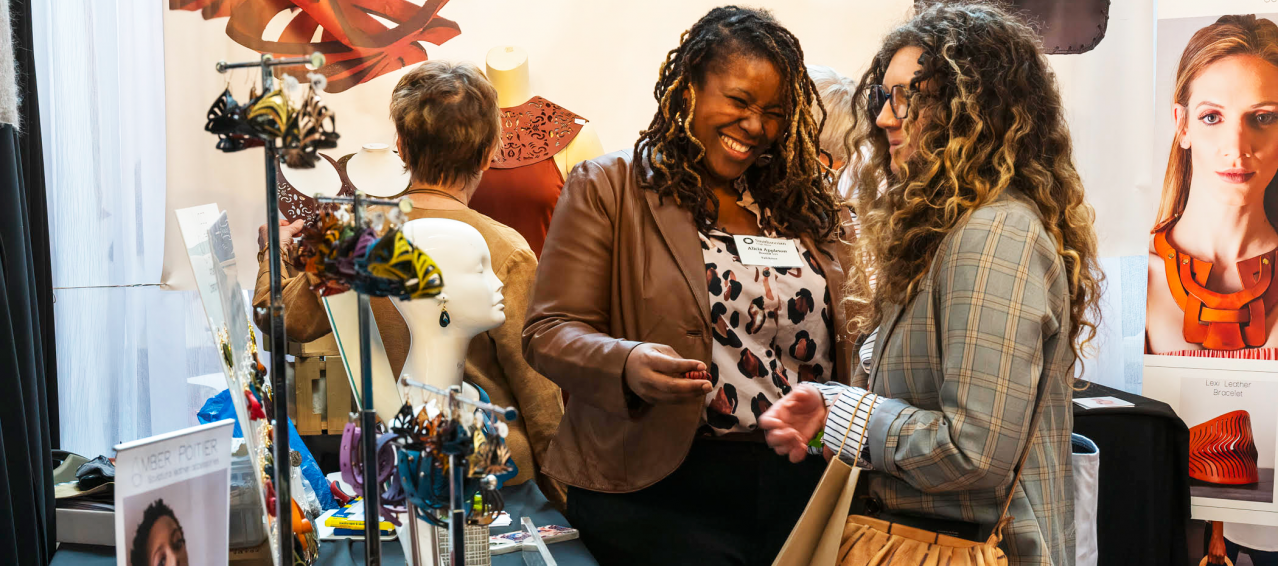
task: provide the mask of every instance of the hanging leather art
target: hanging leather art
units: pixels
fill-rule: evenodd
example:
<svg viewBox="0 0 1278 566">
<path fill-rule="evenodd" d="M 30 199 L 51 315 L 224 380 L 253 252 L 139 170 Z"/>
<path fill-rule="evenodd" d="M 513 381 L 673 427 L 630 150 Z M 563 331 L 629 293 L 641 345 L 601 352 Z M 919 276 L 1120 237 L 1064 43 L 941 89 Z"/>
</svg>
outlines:
<svg viewBox="0 0 1278 566">
<path fill-rule="evenodd" d="M 1109 15 L 1110 0 L 1010 0 L 1006 2 L 1009 11 L 1016 13 L 1030 22 L 1039 33 L 1046 54 L 1081 54 L 1092 50 L 1099 44 L 1106 34 Z M 925 4 L 932 4 L 935 0 L 915 0 L 916 7 L 921 9 Z"/>
<path fill-rule="evenodd" d="M 327 77 L 327 93 L 341 92 L 380 76 L 427 60 L 427 52 L 418 42 L 440 45 L 462 33 L 457 23 L 438 16 L 438 12 L 449 0 L 428 0 L 420 6 L 406 0 L 169 0 L 170 10 L 199 11 L 204 19 L 230 18 L 225 33 L 238 44 L 261 53 L 270 53 L 280 57 L 305 56 L 315 52 L 324 53 L 327 63 L 320 71 Z M 263 37 L 268 24 L 283 11 L 292 13 L 291 19 L 277 39 L 269 40 Z M 281 70 L 304 80 L 306 71 L 303 67 Z M 311 40 L 321 28 L 322 34 L 316 43 Z M 387 26 L 378 18 L 395 23 L 394 27 Z"/>
<path fill-rule="evenodd" d="M 313 198 L 295 188 L 286 178 L 283 170 L 278 162 L 275 164 L 277 181 L 279 206 L 280 213 L 290 222 L 310 219 L 315 214 L 325 209 L 335 209 L 330 205 L 322 205 Z M 353 196 L 354 188 L 345 181 L 344 176 L 340 176 L 343 181 L 336 196 L 343 197 Z M 336 162 L 325 154 L 317 154 L 335 168 L 337 167 Z"/>
</svg>

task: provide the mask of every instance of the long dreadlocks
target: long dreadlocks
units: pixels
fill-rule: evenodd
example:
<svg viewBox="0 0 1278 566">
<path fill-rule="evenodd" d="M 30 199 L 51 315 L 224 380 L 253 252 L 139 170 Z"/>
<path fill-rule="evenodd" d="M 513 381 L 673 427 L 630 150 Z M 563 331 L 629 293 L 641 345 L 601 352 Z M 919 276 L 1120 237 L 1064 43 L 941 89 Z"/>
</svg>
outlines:
<svg viewBox="0 0 1278 566">
<path fill-rule="evenodd" d="M 818 124 L 811 109 L 814 104 L 825 113 L 814 84 L 807 73 L 799 40 L 765 11 L 726 5 L 712 10 L 681 35 L 680 45 L 668 53 L 653 93 L 660 106 L 651 123 L 635 144 L 635 155 L 653 172 L 650 179 L 641 178 L 640 185 L 692 212 L 698 229 L 705 230 L 717 223 L 719 207 L 711 189 L 703 185 L 698 165 L 705 152 L 703 144 L 692 135 L 690 124 L 696 103 L 693 85 L 701 85 L 708 70 L 732 56 L 755 56 L 769 60 L 782 76 L 785 93 L 787 128 L 771 149 L 772 159 L 762 158 L 744 175 L 755 200 L 772 212 L 773 228 L 789 237 L 808 236 L 821 240 L 830 237 L 837 224 L 835 199 L 828 188 L 833 174 L 820 160 L 819 134 L 825 118 Z"/>
</svg>

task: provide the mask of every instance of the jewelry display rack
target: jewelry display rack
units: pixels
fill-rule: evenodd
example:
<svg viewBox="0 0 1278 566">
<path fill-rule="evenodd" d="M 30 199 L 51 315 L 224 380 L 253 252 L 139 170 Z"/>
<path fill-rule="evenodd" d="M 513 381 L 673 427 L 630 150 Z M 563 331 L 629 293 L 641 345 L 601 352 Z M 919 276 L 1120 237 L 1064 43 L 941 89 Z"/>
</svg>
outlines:
<svg viewBox="0 0 1278 566">
<path fill-rule="evenodd" d="M 357 295 L 358 330 L 361 394 L 359 394 L 361 438 L 364 465 L 362 482 L 364 487 L 365 561 L 366 566 L 380 566 L 381 555 L 380 522 L 380 497 L 377 465 L 376 422 L 377 416 L 374 409 L 371 352 L 371 316 L 369 304 L 369 296 L 352 289 Z M 370 205 L 401 206 L 401 201 L 396 200 L 367 198 L 358 189 L 352 197 L 337 197 L 315 196 L 316 202 L 323 204 L 351 204 L 355 227 L 363 226 L 365 207 Z"/>
<path fill-rule="evenodd" d="M 360 374 L 363 394 L 359 396 L 362 434 L 365 532 L 365 566 L 381 566 L 380 514 L 380 496 L 377 478 L 376 415 L 373 407 L 369 295 L 357 292 Z M 273 438 L 274 462 L 289 462 L 288 407 L 288 368 L 283 350 L 286 339 L 283 316 L 281 248 L 278 229 L 268 229 L 270 297 L 268 310 L 270 342 L 274 348 L 270 362 L 275 421 L 271 424 L 274 431 L 284 431 Z M 288 466 L 275 465 L 273 481 L 276 493 L 276 517 L 278 548 L 277 566 L 292 566 L 294 562 L 291 483 Z M 450 566 L 462 566 L 465 562 L 465 517 L 463 460 L 450 454 Z M 322 53 L 314 53 L 307 57 L 279 58 L 264 53 L 259 61 L 232 63 L 218 62 L 214 68 L 220 73 L 242 68 L 261 68 L 263 93 L 272 92 L 274 80 L 272 68 L 304 65 L 313 70 L 321 68 L 326 62 Z M 275 164 L 279 159 L 274 140 L 266 139 L 264 143 L 267 227 L 277 227 L 279 217 L 278 188 Z M 446 396 L 451 407 L 463 402 L 508 421 L 516 419 L 519 412 L 513 408 L 504 408 L 460 397 L 458 388 L 443 390 L 405 378 L 402 383 Z M 317 203 L 351 203 L 356 226 L 362 225 L 365 207 L 371 205 L 399 206 L 401 201 L 369 198 L 357 190 L 353 197 L 315 196 Z M 416 518 L 411 504 L 409 510 L 410 527 L 415 527 Z M 418 559 L 415 534 L 413 538 L 414 559 Z"/>
<path fill-rule="evenodd" d="M 273 442 L 275 463 L 273 483 L 276 495 L 276 517 L 278 549 L 277 566 L 294 566 L 290 465 L 288 401 L 290 397 L 285 352 L 286 339 L 283 318 L 280 241 L 278 229 L 267 229 L 270 273 L 269 334 L 273 350 L 270 360 L 275 422 L 271 423 L 274 434 Z M 218 62 L 214 69 L 223 74 L 233 69 L 246 68 L 261 68 L 263 94 L 272 92 L 274 78 L 272 70 L 277 67 L 306 65 L 313 70 L 324 66 L 325 59 L 322 53 L 313 53 L 309 57 L 277 58 L 269 54 L 261 54 L 261 60 L 237 63 Z M 279 218 L 278 193 L 275 164 L 278 158 L 274 140 L 264 139 L 266 186 L 266 222 L 268 227 L 277 227 Z"/>
<path fill-rule="evenodd" d="M 465 562 L 465 485 L 464 461 L 457 456 L 449 454 L 450 509 L 449 528 L 449 566 L 463 566 Z M 450 408 L 463 403 L 487 412 L 508 422 L 518 419 L 518 411 L 513 407 L 502 407 L 479 401 L 465 398 L 460 395 L 460 387 L 455 386 L 445 390 L 404 377 L 399 380 L 401 384 L 422 389 L 435 394 L 447 397 Z M 415 560 L 414 565 L 421 566 L 417 560 L 417 537 L 413 535 L 413 552 Z M 409 525 L 415 525 L 416 518 L 410 506 Z"/>
</svg>

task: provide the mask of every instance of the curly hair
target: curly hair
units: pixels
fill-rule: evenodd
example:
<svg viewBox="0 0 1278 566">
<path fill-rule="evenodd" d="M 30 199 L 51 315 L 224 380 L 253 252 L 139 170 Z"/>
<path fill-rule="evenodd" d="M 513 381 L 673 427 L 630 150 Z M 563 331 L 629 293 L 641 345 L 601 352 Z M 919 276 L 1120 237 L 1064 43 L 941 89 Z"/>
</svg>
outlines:
<svg viewBox="0 0 1278 566">
<path fill-rule="evenodd" d="M 860 329 L 878 327 L 886 304 L 905 305 L 914 297 L 943 239 L 973 211 L 1014 188 L 1032 201 L 1068 273 L 1071 324 L 1069 337 L 1074 356 L 1095 336 L 1102 276 L 1099 270 L 1093 208 L 1085 201 L 1084 189 L 1073 162 L 1071 139 L 1055 79 L 1032 28 L 998 7 L 982 3 L 946 3 L 923 7 L 914 18 L 888 35 L 857 88 L 856 111 L 858 126 L 849 134 L 846 146 L 869 148 L 868 157 L 854 164 L 855 208 L 866 237 L 858 238 L 849 277 L 850 325 Z M 870 86 L 880 84 L 895 53 L 906 46 L 922 48 L 921 69 L 908 86 L 914 93 L 904 128 L 916 150 L 894 176 L 890 171 L 891 157 L 885 133 L 877 128 L 866 97 Z"/>
<path fill-rule="evenodd" d="M 771 160 L 760 159 L 744 176 L 757 203 L 772 211 L 773 228 L 784 235 L 828 239 L 836 227 L 836 204 L 829 185 L 834 176 L 821 162 L 819 136 L 822 125 L 815 119 L 812 107 L 823 108 L 815 86 L 805 70 L 803 51 L 797 38 L 777 22 L 767 11 L 730 6 L 714 8 L 682 35 L 679 46 L 668 53 L 653 93 L 660 106 L 651 123 L 635 143 L 634 154 L 652 171 L 651 179 L 640 178 L 640 185 L 690 211 L 699 230 L 707 230 L 718 221 L 718 202 L 710 188 L 703 185 L 698 166 L 705 153 L 704 145 L 692 135 L 691 121 L 696 105 L 694 86 L 700 86 L 707 72 L 731 56 L 759 56 L 771 62 L 782 76 L 787 126 L 770 153 L 780 154 Z"/>
<path fill-rule="evenodd" d="M 149 566 L 147 543 L 152 529 L 157 521 L 164 517 L 169 517 L 176 523 L 177 519 L 172 509 L 166 505 L 162 499 L 157 499 L 148 506 L 143 513 L 143 517 L 136 530 L 129 553 L 129 560 L 130 566 Z"/>
</svg>

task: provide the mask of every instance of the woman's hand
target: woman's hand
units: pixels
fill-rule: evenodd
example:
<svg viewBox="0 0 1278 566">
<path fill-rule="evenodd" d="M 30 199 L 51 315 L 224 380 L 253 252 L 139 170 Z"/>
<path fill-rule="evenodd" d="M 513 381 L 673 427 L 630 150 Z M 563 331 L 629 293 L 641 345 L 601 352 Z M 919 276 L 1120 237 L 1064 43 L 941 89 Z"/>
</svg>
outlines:
<svg viewBox="0 0 1278 566">
<path fill-rule="evenodd" d="M 688 379 L 681 376 L 690 371 L 705 371 L 705 364 L 700 361 L 682 358 L 669 346 L 659 344 L 645 343 L 632 349 L 626 361 L 624 376 L 625 382 L 631 391 L 649 404 L 667 404 L 703 397 L 714 389 L 708 380 Z"/>
<path fill-rule="evenodd" d="M 807 457 L 808 442 L 824 427 L 828 412 L 822 395 L 818 389 L 812 386 L 802 384 L 793 388 L 791 392 L 776 403 L 759 418 L 759 426 L 764 430 L 767 444 L 779 455 L 788 455 L 791 462 L 798 463 Z"/>
<path fill-rule="evenodd" d="M 289 249 L 293 246 L 293 238 L 297 233 L 301 231 L 304 225 L 304 221 L 299 219 L 291 223 L 283 219 L 279 219 L 279 235 L 281 251 Z M 267 248 L 269 235 L 267 223 L 259 226 L 259 236 L 258 238 L 259 250 Z"/>
</svg>

